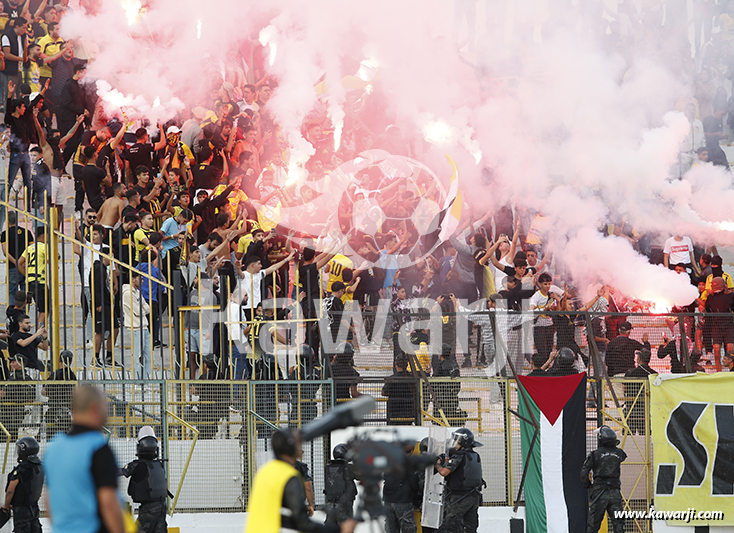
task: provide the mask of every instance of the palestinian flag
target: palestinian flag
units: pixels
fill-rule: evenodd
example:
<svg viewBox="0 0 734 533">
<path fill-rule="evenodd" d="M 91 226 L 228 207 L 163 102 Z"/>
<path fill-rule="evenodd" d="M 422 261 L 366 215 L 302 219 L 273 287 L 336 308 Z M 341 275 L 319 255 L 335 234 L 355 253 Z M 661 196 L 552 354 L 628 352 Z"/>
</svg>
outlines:
<svg viewBox="0 0 734 533">
<path fill-rule="evenodd" d="M 521 420 L 521 434 L 523 465 L 528 464 L 524 488 L 526 507 L 526 533 L 585 533 L 587 517 L 587 493 L 580 480 L 580 473 L 586 454 L 586 431 L 585 408 L 586 374 L 580 373 L 574 375 L 559 377 L 539 377 L 519 376 L 519 386 L 524 389 L 527 405 L 520 393 L 518 398 L 519 414 L 528 421 Z M 538 425 L 537 436 L 535 427 L 529 422 L 534 419 Z"/>
</svg>

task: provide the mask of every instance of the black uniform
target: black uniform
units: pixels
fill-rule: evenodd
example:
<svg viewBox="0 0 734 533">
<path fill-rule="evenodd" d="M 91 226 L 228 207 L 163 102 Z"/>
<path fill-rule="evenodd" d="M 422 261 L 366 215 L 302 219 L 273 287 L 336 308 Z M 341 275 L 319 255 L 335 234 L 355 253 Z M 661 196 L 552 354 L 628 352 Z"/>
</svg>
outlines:
<svg viewBox="0 0 734 533">
<path fill-rule="evenodd" d="M 620 490 L 621 485 L 620 478 L 620 466 L 627 456 L 625 452 L 615 446 L 601 446 L 588 455 L 581 470 L 581 479 L 584 486 L 591 489 L 591 495 L 587 528 L 587 533 L 598 533 L 605 512 L 608 512 L 611 527 L 615 533 L 622 533 L 624 529 L 624 520 L 615 518 L 615 511 L 623 511 L 623 502 Z M 589 478 L 589 474 L 593 469 L 593 484 Z"/>
<path fill-rule="evenodd" d="M 442 528 L 444 533 L 476 533 L 479 523 L 478 508 L 482 501 L 481 489 L 483 484 L 481 460 L 479 454 L 471 448 L 462 448 L 458 450 L 452 449 L 449 453 L 449 457 L 444 467 L 452 471 L 446 478 L 446 484 L 447 494 L 444 507 L 445 511 Z"/>
<path fill-rule="evenodd" d="M 417 379 L 406 371 L 397 371 L 391 377 L 386 378 L 386 382 L 382 389 L 382 394 L 387 397 L 387 412 L 388 424 L 393 425 L 411 425 L 415 422 L 417 413 Z"/>
<path fill-rule="evenodd" d="M 353 506 L 357 493 L 357 488 L 352 466 L 344 459 L 335 459 L 326 463 L 324 481 L 325 509 L 327 516 L 326 523 L 339 524 L 345 520 L 352 518 L 353 512 Z"/>
<path fill-rule="evenodd" d="M 128 493 L 135 503 L 139 503 L 138 521 L 141 529 L 144 533 L 166 533 L 167 529 L 166 516 L 166 498 L 168 494 L 165 470 L 160 460 L 136 459 L 121 470 L 125 476 L 131 478 L 128 488 Z"/>
<path fill-rule="evenodd" d="M 433 388 L 439 403 L 445 415 L 452 425 L 463 425 L 467 419 L 467 415 L 466 411 L 459 409 L 459 393 L 462 385 L 458 382 L 437 382 L 433 383 Z M 456 359 L 448 358 L 440 362 L 434 373 L 434 377 L 451 378 L 460 378 L 460 371 Z M 434 408 L 434 417 L 441 419 L 437 408 Z"/>
<path fill-rule="evenodd" d="M 334 380 L 335 394 L 337 402 L 344 401 L 352 399 L 351 392 L 351 388 L 357 385 L 361 379 L 359 372 L 355 370 L 349 357 L 344 357 L 343 354 L 338 354 L 331 366 L 331 376 Z"/>
<path fill-rule="evenodd" d="M 36 456 L 32 456 L 25 459 L 21 459 L 18 465 L 9 475 L 7 480 L 6 491 L 10 482 L 17 479 L 18 483 L 11 503 L 13 510 L 14 533 L 41 533 L 42 529 L 39 519 L 39 510 L 38 501 L 41 495 L 44 481 L 44 475 L 40 459 Z"/>
<path fill-rule="evenodd" d="M 407 468 L 401 473 L 386 475 L 383 490 L 383 498 L 386 508 L 386 533 L 415 533 L 417 528 L 414 513 L 414 502 L 419 491 L 417 475 L 411 469 Z"/>
</svg>

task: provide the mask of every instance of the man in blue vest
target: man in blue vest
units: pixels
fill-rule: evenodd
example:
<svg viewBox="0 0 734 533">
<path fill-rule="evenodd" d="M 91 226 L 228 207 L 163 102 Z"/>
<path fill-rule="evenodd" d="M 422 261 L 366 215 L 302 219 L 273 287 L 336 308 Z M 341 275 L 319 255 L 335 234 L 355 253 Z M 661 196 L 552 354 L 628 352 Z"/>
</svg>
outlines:
<svg viewBox="0 0 734 533">
<path fill-rule="evenodd" d="M 73 425 L 68 434 L 59 434 L 49 445 L 44 457 L 50 516 L 54 533 L 124 533 L 124 521 L 117 488 L 117 478 L 118 470 L 114 456 L 101 430 L 105 423 L 107 414 L 107 401 L 102 391 L 94 386 L 82 385 L 75 391 L 72 402 Z"/>
</svg>

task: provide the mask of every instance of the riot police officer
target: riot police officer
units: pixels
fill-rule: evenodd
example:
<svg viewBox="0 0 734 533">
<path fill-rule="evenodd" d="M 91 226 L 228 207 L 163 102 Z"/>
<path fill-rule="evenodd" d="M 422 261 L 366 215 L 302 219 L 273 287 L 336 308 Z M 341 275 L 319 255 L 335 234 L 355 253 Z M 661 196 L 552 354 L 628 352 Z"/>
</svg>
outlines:
<svg viewBox="0 0 734 533">
<path fill-rule="evenodd" d="M 123 475 L 131 478 L 128 488 L 128 493 L 135 503 L 140 504 L 138 515 L 138 520 L 141 530 L 146 533 L 163 533 L 167 532 L 166 513 L 166 497 L 169 495 L 165 470 L 162 462 L 158 457 L 158 441 L 152 427 L 145 426 L 140 429 L 136 453 L 138 459 L 131 462 L 122 469 Z"/>
<path fill-rule="evenodd" d="M 481 490 L 483 485 L 481 460 L 479 454 L 473 449 L 483 445 L 475 440 L 473 434 L 468 428 L 460 428 L 453 433 L 453 439 L 454 447 L 449 450 L 448 457 L 440 456 L 435 470 L 447 480 L 446 488 L 448 492 L 445 502 L 445 512 L 442 530 L 448 533 L 476 532 L 479 525 L 478 508 L 482 500 Z"/>
<path fill-rule="evenodd" d="M 386 513 L 385 529 L 387 533 L 416 533 L 416 525 L 414 511 L 414 502 L 419 491 L 418 486 L 418 477 L 412 468 L 404 468 L 399 471 L 385 473 L 384 477 L 383 494 L 383 501 L 385 505 Z M 407 456 L 413 452 L 415 442 L 405 441 L 402 446 Z"/>
<path fill-rule="evenodd" d="M 599 531 L 605 512 L 608 512 L 609 519 L 614 533 L 622 533 L 624 529 L 624 519 L 615 517 L 615 511 L 623 511 L 623 502 L 620 490 L 620 470 L 621 464 L 627 457 L 626 453 L 617 447 L 619 443 L 615 432 L 607 426 L 602 426 L 597 434 L 598 448 L 588 455 L 581 470 L 581 481 L 587 489 L 591 488 L 587 529 L 587 533 L 595 533 Z M 593 484 L 591 481 L 589 475 L 593 469 Z"/>
<path fill-rule="evenodd" d="M 333 460 L 327 463 L 325 469 L 325 487 L 324 492 L 326 504 L 325 508 L 327 515 L 326 523 L 341 523 L 347 519 L 352 518 L 353 506 L 357 493 L 357 488 L 352 467 L 347 457 L 349 451 L 346 444 L 341 443 L 335 446 L 333 452 Z"/>
<path fill-rule="evenodd" d="M 6 516 L 12 506 L 15 533 L 41 533 L 41 528 L 38 501 L 41 495 L 44 481 L 44 474 L 38 454 L 40 447 L 38 442 L 32 437 L 24 437 L 17 441 L 16 446 L 18 458 L 18 464 L 8 477 L 6 488 L 5 500 L 1 510 Z"/>
</svg>

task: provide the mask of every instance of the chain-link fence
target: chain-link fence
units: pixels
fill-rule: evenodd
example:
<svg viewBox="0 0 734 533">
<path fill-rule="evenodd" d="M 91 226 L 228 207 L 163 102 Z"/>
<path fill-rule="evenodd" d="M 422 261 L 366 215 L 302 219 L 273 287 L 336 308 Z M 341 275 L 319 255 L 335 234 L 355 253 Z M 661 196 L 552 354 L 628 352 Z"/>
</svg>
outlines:
<svg viewBox="0 0 734 533">
<path fill-rule="evenodd" d="M 367 417 L 366 425 L 444 425 L 440 410 L 448 419 L 448 426 L 468 426 L 483 445 L 480 449 L 487 487 L 483 491 L 484 505 L 505 506 L 524 503 L 524 495 L 519 492 L 523 468 L 518 411 L 519 396 L 515 381 L 507 378 L 431 378 L 427 382 L 411 377 L 397 384 L 385 379 L 368 378 L 350 382 L 318 380 L 231 381 L 209 377 L 192 381 L 110 381 L 96 382 L 104 391 L 110 404 L 106 430 L 120 467 L 135 458 L 137 433 L 144 424 L 152 426 L 160 440 L 162 457 L 166 459 L 169 486 L 177 512 L 245 511 L 255 470 L 271 458 L 270 438 L 274 429 L 284 427 L 300 428 L 331 410 L 342 386 L 358 394 L 369 394 L 378 399 L 377 409 Z M 647 379 L 616 379 L 589 382 L 586 407 L 587 431 L 587 453 L 596 447 L 595 429 L 603 422 L 616 431 L 628 456 L 622 467 L 622 490 L 626 505 L 633 510 L 648 509 L 651 501 L 651 450 Z M 54 433 L 70 429 L 70 401 L 76 382 L 26 380 L 17 372 L 13 380 L 0 383 L 0 422 L 5 429 L 2 452 L 10 450 L 2 471 L 7 474 L 15 461 L 13 443 L 22 436 L 33 436 L 40 442 L 42 454 Z M 304 444 L 303 462 L 309 467 L 315 507 L 323 504 L 324 468 L 334 445 L 326 435 Z M 390 408 L 391 387 L 401 389 L 397 413 Z M 648 523 L 627 521 L 628 531 L 648 531 Z M 408 417 L 406 405 L 414 416 Z"/>
</svg>

